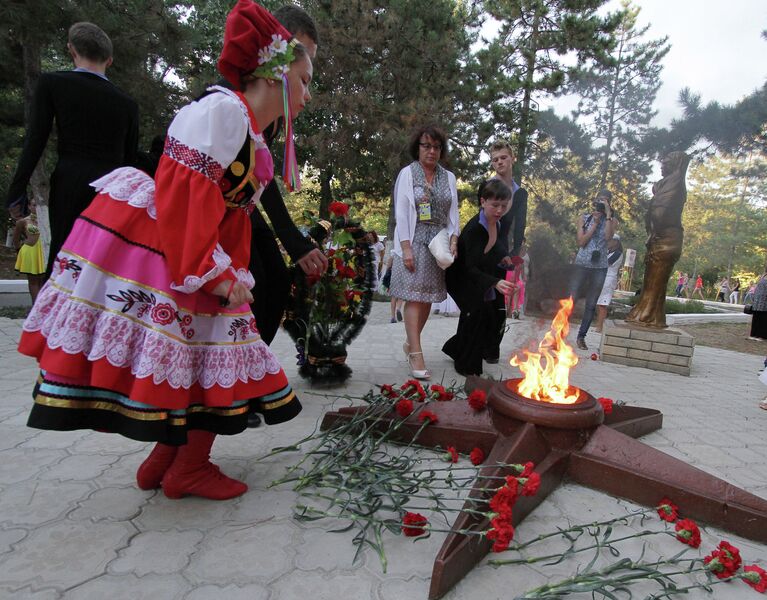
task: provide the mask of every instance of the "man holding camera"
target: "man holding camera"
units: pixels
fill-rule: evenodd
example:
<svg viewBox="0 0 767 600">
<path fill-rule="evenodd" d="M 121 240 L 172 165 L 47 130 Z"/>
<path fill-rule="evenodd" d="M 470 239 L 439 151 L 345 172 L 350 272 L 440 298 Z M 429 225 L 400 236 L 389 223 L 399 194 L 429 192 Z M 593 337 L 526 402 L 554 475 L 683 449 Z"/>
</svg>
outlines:
<svg viewBox="0 0 767 600">
<path fill-rule="evenodd" d="M 581 323 L 576 340 L 577 347 L 584 350 L 589 350 L 584 340 L 594 316 L 596 304 L 604 283 L 608 266 L 608 254 L 607 243 L 615 234 L 615 224 L 610 203 L 612 196 L 608 190 L 601 190 L 592 205 L 592 212 L 580 216 L 577 223 L 577 239 L 578 249 L 574 262 L 574 267 L 570 283 L 569 295 L 575 300 L 581 295 L 585 296 L 585 305 Z"/>
</svg>

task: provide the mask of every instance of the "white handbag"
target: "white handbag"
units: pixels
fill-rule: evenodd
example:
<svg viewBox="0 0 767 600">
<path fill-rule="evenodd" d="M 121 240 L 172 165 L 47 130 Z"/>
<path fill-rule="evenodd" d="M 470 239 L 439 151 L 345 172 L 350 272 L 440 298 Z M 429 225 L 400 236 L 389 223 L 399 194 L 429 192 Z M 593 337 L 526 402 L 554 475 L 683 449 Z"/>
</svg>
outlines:
<svg viewBox="0 0 767 600">
<path fill-rule="evenodd" d="M 444 270 L 453 264 L 454 260 L 454 256 L 450 250 L 450 243 L 447 228 L 442 228 L 435 236 L 428 245 L 429 250 L 434 257 L 439 267 Z"/>
</svg>

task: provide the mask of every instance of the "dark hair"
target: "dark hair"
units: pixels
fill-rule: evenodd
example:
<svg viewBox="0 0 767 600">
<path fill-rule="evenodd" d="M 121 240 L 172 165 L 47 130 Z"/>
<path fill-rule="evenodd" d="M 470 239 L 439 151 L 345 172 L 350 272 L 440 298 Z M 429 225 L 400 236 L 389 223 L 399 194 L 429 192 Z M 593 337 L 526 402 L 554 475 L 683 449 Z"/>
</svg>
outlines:
<svg viewBox="0 0 767 600">
<path fill-rule="evenodd" d="M 107 34 L 99 27 L 93 23 L 85 22 L 77 22 L 70 27 L 68 31 L 68 41 L 79 55 L 86 59 L 102 63 L 106 62 L 113 56 L 113 46 L 111 41 Z"/>
<path fill-rule="evenodd" d="M 303 9 L 293 4 L 286 4 L 273 12 L 273 16 L 293 35 L 304 34 L 312 40 L 315 44 L 319 45 L 319 40 L 316 25 L 311 16 Z"/>
<path fill-rule="evenodd" d="M 447 138 L 443 130 L 435 124 L 428 124 L 417 129 L 412 135 L 409 144 L 409 153 L 413 160 L 419 160 L 419 146 L 422 135 L 425 135 L 440 143 L 441 147 L 439 162 L 445 162 L 448 153 Z"/>
<path fill-rule="evenodd" d="M 603 198 L 607 199 L 608 203 L 612 201 L 612 194 L 609 190 L 605 189 L 603 189 L 598 192 L 596 199 L 597 201 L 602 198 Z"/>
<path fill-rule="evenodd" d="M 494 199 L 502 201 L 512 199 L 512 190 L 502 180 L 493 178 L 489 180 L 480 188 L 479 193 L 480 200 L 482 199 L 487 200 Z"/>
</svg>

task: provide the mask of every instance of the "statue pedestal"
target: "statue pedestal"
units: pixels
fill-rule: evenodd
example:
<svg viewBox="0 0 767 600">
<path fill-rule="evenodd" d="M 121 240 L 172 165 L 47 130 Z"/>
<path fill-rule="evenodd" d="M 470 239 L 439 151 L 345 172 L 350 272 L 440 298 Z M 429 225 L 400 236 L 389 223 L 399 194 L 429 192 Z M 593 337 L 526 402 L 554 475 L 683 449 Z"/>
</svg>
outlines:
<svg viewBox="0 0 767 600">
<path fill-rule="evenodd" d="M 688 334 L 674 329 L 655 329 L 627 323 L 623 321 L 605 321 L 600 348 L 600 357 L 601 361 L 675 373 L 690 376 L 694 346 L 694 338 Z"/>
</svg>

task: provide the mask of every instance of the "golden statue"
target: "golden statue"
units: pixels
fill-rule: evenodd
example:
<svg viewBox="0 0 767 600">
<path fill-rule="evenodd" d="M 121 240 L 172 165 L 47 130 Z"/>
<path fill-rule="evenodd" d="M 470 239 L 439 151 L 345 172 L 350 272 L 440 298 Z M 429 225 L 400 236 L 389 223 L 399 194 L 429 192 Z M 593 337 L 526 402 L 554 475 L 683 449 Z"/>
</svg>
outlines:
<svg viewBox="0 0 767 600">
<path fill-rule="evenodd" d="M 668 281 L 674 266 L 681 255 L 683 242 L 683 229 L 681 219 L 683 208 L 686 201 L 686 190 L 685 179 L 690 157 L 683 152 L 677 151 L 667 155 L 661 162 L 662 179 L 653 186 L 653 195 L 645 220 L 648 237 L 646 244 L 645 269 L 643 284 L 639 299 L 628 315 L 627 322 L 658 328 L 667 328 L 665 314 L 665 300 Z"/>
</svg>

